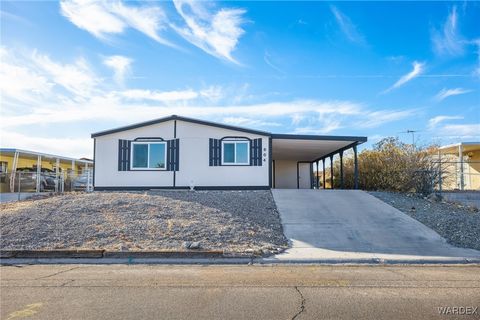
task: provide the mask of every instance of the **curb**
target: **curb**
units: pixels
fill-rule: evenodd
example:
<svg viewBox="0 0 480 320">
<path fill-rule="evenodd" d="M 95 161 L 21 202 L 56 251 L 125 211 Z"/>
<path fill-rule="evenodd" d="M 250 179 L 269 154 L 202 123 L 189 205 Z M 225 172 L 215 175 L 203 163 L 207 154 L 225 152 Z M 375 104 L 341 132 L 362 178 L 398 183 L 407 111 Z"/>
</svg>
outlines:
<svg viewBox="0 0 480 320">
<path fill-rule="evenodd" d="M 100 260 L 105 259 L 126 259 L 130 260 L 135 259 L 219 259 L 248 259 L 250 262 L 254 257 L 254 255 L 248 254 L 240 254 L 228 253 L 218 250 L 207 250 L 163 251 L 118 251 L 96 250 L 86 250 L 80 249 L 78 250 L 0 250 L 0 259 L 4 260 L 9 259 L 96 259 Z"/>
<path fill-rule="evenodd" d="M 252 254 L 228 253 L 218 250 L 211 250 L 159 251 L 118 251 L 96 250 L 0 250 L 0 264 L 4 265 L 17 264 L 136 264 L 256 264 L 260 265 L 295 264 L 299 265 L 304 264 L 343 265 L 437 265 L 453 265 L 480 264 L 480 258 L 425 259 L 384 259 L 376 258 L 354 259 L 296 259 L 282 260 L 271 257 L 260 257 Z"/>
<path fill-rule="evenodd" d="M 454 264 L 458 265 L 475 264 L 480 264 L 480 258 L 466 258 L 444 259 L 380 259 L 376 258 L 358 259 L 299 259 L 281 260 L 269 258 L 257 259 L 259 258 L 254 258 L 252 262 L 260 264 L 323 264 L 327 265 L 344 264 L 369 265 L 450 265 Z"/>
<path fill-rule="evenodd" d="M 104 250 L 0 250 L 0 259 L 10 258 L 8 259 L 17 258 L 24 258 L 28 259 L 32 258 L 36 259 L 49 258 L 102 258 L 103 256 Z"/>
</svg>

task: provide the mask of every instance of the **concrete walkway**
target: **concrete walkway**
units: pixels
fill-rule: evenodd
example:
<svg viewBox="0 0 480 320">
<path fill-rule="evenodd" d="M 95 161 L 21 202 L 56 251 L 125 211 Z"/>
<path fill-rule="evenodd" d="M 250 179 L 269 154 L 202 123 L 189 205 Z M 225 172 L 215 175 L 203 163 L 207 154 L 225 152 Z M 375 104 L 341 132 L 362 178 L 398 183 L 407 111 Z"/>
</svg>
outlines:
<svg viewBox="0 0 480 320">
<path fill-rule="evenodd" d="M 35 195 L 35 193 L 23 192 L 19 193 L 0 193 L 0 203 L 13 202 L 21 200 L 24 200 Z"/>
<path fill-rule="evenodd" d="M 425 263 L 480 262 L 480 251 L 458 248 L 446 243 L 445 239 L 429 228 L 398 210 L 365 192 L 357 190 L 314 190 L 276 189 L 272 192 L 281 216 L 285 235 L 290 239 L 292 247 L 283 253 L 263 260 L 267 262 L 340 262 L 364 263 L 383 261 L 388 262 Z"/>
</svg>

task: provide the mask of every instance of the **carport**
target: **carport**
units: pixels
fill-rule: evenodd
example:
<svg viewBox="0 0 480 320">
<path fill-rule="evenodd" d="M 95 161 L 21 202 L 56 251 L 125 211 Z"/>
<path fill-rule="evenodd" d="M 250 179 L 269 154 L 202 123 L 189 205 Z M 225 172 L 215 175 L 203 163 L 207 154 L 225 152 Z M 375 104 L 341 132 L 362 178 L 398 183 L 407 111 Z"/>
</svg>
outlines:
<svg viewBox="0 0 480 320">
<path fill-rule="evenodd" d="M 325 169 L 327 158 L 330 162 L 330 170 L 331 188 L 333 188 L 333 179 L 334 173 L 333 162 L 334 156 L 338 154 L 340 159 L 340 185 L 343 190 L 344 186 L 343 157 L 345 151 L 352 149 L 354 154 L 354 188 L 358 189 L 358 165 L 357 146 L 362 143 L 367 141 L 367 137 L 340 136 L 302 135 L 286 134 L 273 134 L 271 138 L 272 140 L 272 188 L 289 189 L 293 188 L 302 189 L 311 189 L 320 187 L 320 178 L 319 174 L 320 162 L 322 163 L 323 181 L 323 188 L 326 188 L 326 180 Z M 314 183 L 314 165 L 316 170 L 316 183 Z"/>
</svg>

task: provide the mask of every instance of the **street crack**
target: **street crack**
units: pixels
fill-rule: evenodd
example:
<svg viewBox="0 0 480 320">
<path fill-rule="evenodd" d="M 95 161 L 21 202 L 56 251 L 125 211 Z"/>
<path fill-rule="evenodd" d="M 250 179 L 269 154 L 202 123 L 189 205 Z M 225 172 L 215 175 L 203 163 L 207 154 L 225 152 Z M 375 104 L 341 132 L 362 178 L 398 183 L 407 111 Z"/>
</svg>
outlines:
<svg viewBox="0 0 480 320">
<path fill-rule="evenodd" d="M 34 280 L 37 280 L 53 277 L 59 274 L 65 273 L 75 269 L 77 269 L 81 267 L 77 266 L 75 267 L 74 267 L 67 269 L 56 272 L 52 274 L 41 277 L 40 277 Z"/>
<path fill-rule="evenodd" d="M 294 287 L 296 291 L 297 291 L 300 296 L 301 300 L 300 310 L 292 317 L 292 320 L 296 319 L 301 314 L 305 311 L 305 301 L 306 301 L 302 293 L 296 285 L 295 287 Z"/>
</svg>

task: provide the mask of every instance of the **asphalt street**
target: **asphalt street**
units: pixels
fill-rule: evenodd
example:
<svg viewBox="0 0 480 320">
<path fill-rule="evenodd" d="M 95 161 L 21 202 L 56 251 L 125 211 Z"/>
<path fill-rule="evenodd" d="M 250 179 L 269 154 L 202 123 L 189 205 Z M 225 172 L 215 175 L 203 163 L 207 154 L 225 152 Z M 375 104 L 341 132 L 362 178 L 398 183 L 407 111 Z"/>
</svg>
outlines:
<svg viewBox="0 0 480 320">
<path fill-rule="evenodd" d="M 249 266 L 189 265 L 21 265 L 1 267 L 1 319 L 269 319 L 480 319 L 480 266 L 470 265 L 448 266 L 396 266 L 312 265 L 253 265 Z"/>
</svg>

